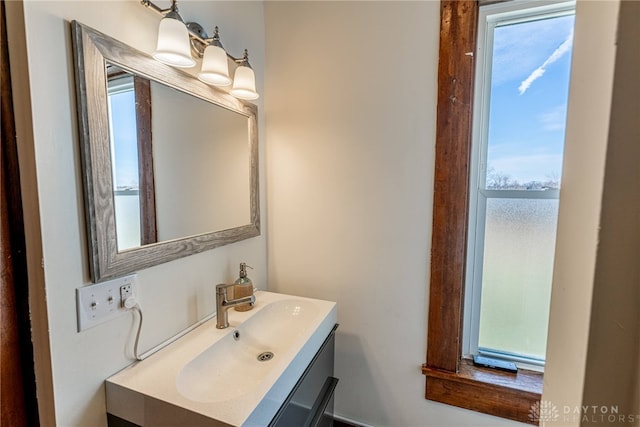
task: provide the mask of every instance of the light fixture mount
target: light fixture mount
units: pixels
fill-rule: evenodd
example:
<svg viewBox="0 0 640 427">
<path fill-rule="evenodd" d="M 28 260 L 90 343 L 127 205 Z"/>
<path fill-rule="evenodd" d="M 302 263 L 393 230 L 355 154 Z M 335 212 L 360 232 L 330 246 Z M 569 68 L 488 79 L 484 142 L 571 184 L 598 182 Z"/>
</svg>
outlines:
<svg viewBox="0 0 640 427">
<path fill-rule="evenodd" d="M 218 25 L 214 29 L 214 35 L 210 38 L 203 26 L 196 22 L 186 22 L 186 27 L 189 32 L 192 49 L 192 53 L 199 58 L 203 58 L 204 51 L 208 45 L 212 45 L 224 48 L 220 42 L 219 29 Z M 228 53 L 225 48 L 226 55 L 234 62 L 239 64 L 241 63 L 248 62 L 248 50 L 245 49 L 242 57 L 235 57 Z"/>
<path fill-rule="evenodd" d="M 190 37 L 192 52 L 197 58 L 202 58 L 204 51 L 208 45 L 207 41 L 209 38 L 206 32 L 202 26 L 196 22 L 187 22 L 186 25 L 191 37 Z M 217 32 L 217 26 L 216 28 L 216 34 Z"/>
</svg>

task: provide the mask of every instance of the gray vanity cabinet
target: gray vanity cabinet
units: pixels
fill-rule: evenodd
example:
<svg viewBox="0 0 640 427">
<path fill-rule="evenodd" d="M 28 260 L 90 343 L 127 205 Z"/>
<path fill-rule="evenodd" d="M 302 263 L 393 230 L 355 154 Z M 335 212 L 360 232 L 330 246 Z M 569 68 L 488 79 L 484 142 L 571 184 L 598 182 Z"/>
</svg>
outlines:
<svg viewBox="0 0 640 427">
<path fill-rule="evenodd" d="M 333 425 L 333 396 L 338 379 L 334 377 L 334 354 L 336 324 L 331 332 L 305 371 L 268 427 L 324 427 Z"/>
</svg>

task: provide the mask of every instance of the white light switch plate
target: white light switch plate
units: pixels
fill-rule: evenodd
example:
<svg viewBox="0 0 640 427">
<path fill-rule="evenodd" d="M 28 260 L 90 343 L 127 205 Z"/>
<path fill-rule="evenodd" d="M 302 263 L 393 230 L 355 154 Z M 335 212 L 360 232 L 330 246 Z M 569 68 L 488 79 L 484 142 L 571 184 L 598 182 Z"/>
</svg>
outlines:
<svg viewBox="0 0 640 427">
<path fill-rule="evenodd" d="M 131 294 L 136 295 L 137 275 L 128 276 L 96 284 L 81 287 L 76 289 L 76 299 L 78 327 L 79 332 L 119 316 L 127 312 L 121 300 L 121 287 L 130 287 Z"/>
</svg>

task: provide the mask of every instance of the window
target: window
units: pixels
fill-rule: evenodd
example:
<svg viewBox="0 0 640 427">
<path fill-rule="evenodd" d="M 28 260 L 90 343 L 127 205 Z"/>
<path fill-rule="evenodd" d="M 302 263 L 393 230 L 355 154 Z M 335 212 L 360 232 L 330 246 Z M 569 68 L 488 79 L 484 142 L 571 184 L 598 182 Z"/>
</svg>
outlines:
<svg viewBox="0 0 640 427">
<path fill-rule="evenodd" d="M 112 182 L 114 183 L 114 202 L 116 225 L 117 244 L 119 251 L 140 246 L 140 208 L 138 158 L 138 148 L 136 124 L 136 108 L 133 75 L 124 73 L 108 79 L 109 130 L 111 150 L 113 154 Z M 117 112 L 117 116 L 113 116 L 114 112 Z"/>
<path fill-rule="evenodd" d="M 479 175 L 479 168 L 471 169 L 469 160 L 472 156 L 472 119 L 479 120 L 472 113 L 476 40 L 478 29 L 478 1 L 441 0 L 441 14 L 434 198 L 426 364 L 421 369 L 426 378 L 425 398 L 432 400 L 518 421 L 538 425 L 538 420 L 531 418 L 531 408 L 540 401 L 542 389 L 542 373 L 524 370 L 511 374 L 476 367 L 461 355 L 469 353 L 467 333 L 463 341 L 463 324 L 469 317 L 464 317 L 465 296 L 469 219 L 477 205 L 477 180 L 471 185 L 472 177 L 484 176 L 483 190 L 487 190 L 487 174 Z M 498 197 L 491 197 L 491 204 L 508 202 L 512 191 L 523 190 L 519 188 L 503 188 Z M 549 197 L 553 190 L 539 188 L 536 194 L 545 192 L 544 202 L 555 199 Z M 486 215 L 494 215 L 495 205 L 481 210 L 486 224 Z M 493 159 L 486 151 L 476 155 L 476 159 Z M 519 5 L 523 2 L 506 2 L 501 5 Z M 513 175 L 522 184 L 529 181 Z M 526 90 L 539 89 L 535 84 Z M 501 169 L 494 166 L 496 173 Z M 528 196 L 537 201 L 536 196 Z"/>
<path fill-rule="evenodd" d="M 155 200 L 155 183 L 153 173 L 153 162 L 151 132 L 151 92 L 149 80 L 130 73 L 113 64 L 107 64 L 107 96 L 109 119 L 110 151 L 113 157 L 112 178 L 114 185 L 114 202 L 117 242 L 117 246 L 119 251 L 157 242 L 157 234 Z"/>
<path fill-rule="evenodd" d="M 514 2 L 480 7 L 473 121 L 465 306 L 464 355 L 481 354 L 516 362 L 521 368 L 542 369 L 545 356 L 559 194 L 573 34 L 574 8 L 573 2 L 541 6 L 536 2 Z"/>
</svg>

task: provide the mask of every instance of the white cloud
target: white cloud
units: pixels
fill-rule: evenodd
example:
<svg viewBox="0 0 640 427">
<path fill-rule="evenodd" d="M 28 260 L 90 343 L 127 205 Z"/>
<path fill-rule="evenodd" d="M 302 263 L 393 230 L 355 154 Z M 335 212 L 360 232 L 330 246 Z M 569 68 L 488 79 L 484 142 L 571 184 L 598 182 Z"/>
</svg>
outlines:
<svg viewBox="0 0 640 427">
<path fill-rule="evenodd" d="M 518 89 L 521 96 L 529 87 L 530 87 L 533 82 L 539 78 L 544 74 L 546 70 L 545 68 L 541 66 L 536 69 L 523 81 L 521 83 Z"/>
<path fill-rule="evenodd" d="M 538 121 L 542 124 L 542 128 L 546 131 L 551 131 L 564 130 L 566 123 L 566 103 L 555 107 L 547 112 L 538 115 Z"/>
<path fill-rule="evenodd" d="M 537 68 L 524 80 L 523 80 L 518 89 L 520 94 L 521 95 L 525 93 L 533 83 L 536 80 L 544 75 L 547 67 L 561 58 L 567 53 L 570 52 L 573 42 L 573 30 L 562 44 L 544 61 L 542 65 Z"/>
<path fill-rule="evenodd" d="M 531 71 L 544 62 L 550 52 L 557 48 L 571 30 L 573 26 L 573 16 L 566 16 L 558 18 L 538 20 L 524 23 L 497 27 L 494 33 L 492 80 L 492 84 L 497 85 L 507 84 L 516 86 L 529 75 Z"/>
</svg>

